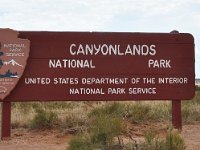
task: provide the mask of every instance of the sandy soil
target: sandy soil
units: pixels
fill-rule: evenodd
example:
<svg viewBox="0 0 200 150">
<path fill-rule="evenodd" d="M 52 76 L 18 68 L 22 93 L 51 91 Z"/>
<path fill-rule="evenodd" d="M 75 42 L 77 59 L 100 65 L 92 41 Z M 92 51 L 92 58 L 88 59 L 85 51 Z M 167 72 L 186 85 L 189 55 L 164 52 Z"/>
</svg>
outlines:
<svg viewBox="0 0 200 150">
<path fill-rule="evenodd" d="M 198 125 L 185 125 L 183 128 L 182 135 L 185 140 L 187 146 L 187 150 L 200 150 L 200 124 Z"/>
<path fill-rule="evenodd" d="M 16 130 L 12 130 L 12 138 L 6 140 L 0 141 L 0 150 L 66 150 L 67 146 L 67 144 L 71 138 L 71 136 L 69 135 L 62 135 L 64 134 L 57 132 L 59 131 L 49 130 L 42 131 L 23 129 L 14 129 Z M 187 150 L 200 150 L 200 125 L 185 125 L 183 128 L 182 135 L 184 138 L 187 145 Z M 137 136 L 140 136 L 140 137 L 137 138 L 141 138 L 141 134 Z"/>
<path fill-rule="evenodd" d="M 42 131 L 31 130 L 23 129 L 14 129 L 16 130 L 12 130 L 12 138 L 1 141 L 0 142 L 0 150 L 66 150 L 67 144 L 71 138 L 70 139 L 70 135 L 63 135 L 57 131 L 48 130 Z"/>
</svg>

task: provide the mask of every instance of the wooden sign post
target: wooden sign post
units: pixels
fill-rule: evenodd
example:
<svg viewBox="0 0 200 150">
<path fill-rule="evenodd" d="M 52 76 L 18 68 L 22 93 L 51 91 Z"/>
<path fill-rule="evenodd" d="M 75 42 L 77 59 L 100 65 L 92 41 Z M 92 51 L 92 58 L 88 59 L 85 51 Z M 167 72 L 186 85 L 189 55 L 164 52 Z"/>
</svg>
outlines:
<svg viewBox="0 0 200 150">
<path fill-rule="evenodd" d="M 195 91 L 194 50 L 194 40 L 192 35 L 187 33 L 172 34 L 168 33 L 128 33 L 96 32 L 26 32 L 20 31 L 18 38 L 23 39 L 28 39 L 30 42 L 30 54 L 23 74 L 15 88 L 3 101 L 3 110 L 6 109 L 10 110 L 9 106 L 10 102 L 22 101 L 27 102 L 35 100 L 44 101 L 71 101 L 88 100 L 93 101 L 101 100 L 105 101 L 112 100 L 133 100 L 137 101 L 142 100 L 172 100 L 172 113 L 173 117 L 172 121 L 176 128 L 181 128 L 181 121 L 180 100 L 193 98 Z M 3 138 L 11 133 L 5 126 L 10 126 L 10 120 L 2 122 L 4 131 Z M 3 111 L 3 121 L 6 115 L 10 119 L 10 113 Z M 0 43 L 4 46 L 4 43 Z"/>
<path fill-rule="evenodd" d="M 172 125 L 177 129 L 183 130 L 182 129 L 182 116 L 181 113 L 182 115 L 181 110 L 181 100 L 172 100 Z"/>
</svg>

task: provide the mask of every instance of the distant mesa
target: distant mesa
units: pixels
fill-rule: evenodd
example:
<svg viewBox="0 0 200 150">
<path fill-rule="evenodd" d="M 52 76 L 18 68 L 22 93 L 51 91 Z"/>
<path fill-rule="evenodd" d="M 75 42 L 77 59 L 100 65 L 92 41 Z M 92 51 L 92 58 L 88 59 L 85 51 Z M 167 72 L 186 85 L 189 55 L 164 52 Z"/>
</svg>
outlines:
<svg viewBox="0 0 200 150">
<path fill-rule="evenodd" d="M 17 72 L 13 73 L 9 70 L 4 74 L 0 74 L 0 78 L 19 78 L 18 73 Z"/>
<path fill-rule="evenodd" d="M 8 65 L 17 66 L 24 67 L 18 63 L 13 59 L 7 62 L 5 60 L 4 65 Z"/>
</svg>

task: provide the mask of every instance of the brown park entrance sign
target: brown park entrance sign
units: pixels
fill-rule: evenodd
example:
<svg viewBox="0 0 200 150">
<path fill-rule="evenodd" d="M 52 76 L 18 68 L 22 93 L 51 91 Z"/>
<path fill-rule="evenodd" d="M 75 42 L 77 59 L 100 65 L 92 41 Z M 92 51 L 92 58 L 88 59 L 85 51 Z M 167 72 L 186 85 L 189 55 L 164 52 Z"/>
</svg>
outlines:
<svg viewBox="0 0 200 150">
<path fill-rule="evenodd" d="M 1 52 L 6 53 L 6 43 L 3 42 L 5 37 L 11 32 L 15 32 L 15 37 L 5 39 L 6 42 L 12 44 L 19 44 L 19 41 L 27 44 L 16 47 L 22 50 L 26 56 L 21 60 L 16 58 L 16 60 L 9 63 L 16 65 L 13 67 L 21 69 L 20 74 L 24 71 L 22 76 L 15 88 L 3 101 L 5 102 L 43 100 L 41 101 L 70 100 L 173 100 L 190 99 L 194 96 L 195 90 L 194 52 L 194 40 L 192 35 L 187 33 L 123 33 L 101 32 L 29 32 L 20 31 L 17 39 L 15 31 L 5 30 L 0 31 Z M 8 60 L 15 60 L 15 58 L 9 59 L 0 57 L 7 61 L 3 64 L 9 64 Z M 5 75 L 5 69 L 0 69 L 0 74 Z M 27 57 L 28 59 L 25 71 L 20 65 L 25 66 Z M 28 58 L 29 48 L 28 39 L 30 42 L 30 53 Z M 2 81 L 8 77 L 1 78 Z M 5 98 L 1 96 L 1 99 Z"/>
<path fill-rule="evenodd" d="M 160 33 L 109 33 L 87 32 L 19 32 L 20 39 L 26 39 L 30 40 L 30 54 L 27 65 L 23 75 L 12 94 L 6 99 L 10 101 L 55 100 L 149 100 L 190 99 L 194 96 L 195 86 L 194 57 L 194 39 L 190 34 L 182 33 L 178 34 Z"/>
</svg>

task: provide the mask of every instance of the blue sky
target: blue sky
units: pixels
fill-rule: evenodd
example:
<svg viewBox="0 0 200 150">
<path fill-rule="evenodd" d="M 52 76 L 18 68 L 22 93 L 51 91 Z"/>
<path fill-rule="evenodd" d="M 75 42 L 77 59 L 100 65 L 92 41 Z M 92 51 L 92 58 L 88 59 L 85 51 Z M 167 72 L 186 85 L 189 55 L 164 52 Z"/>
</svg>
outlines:
<svg viewBox="0 0 200 150">
<path fill-rule="evenodd" d="M 0 28 L 11 28 L 17 30 L 60 31 L 100 31 L 133 32 L 169 32 L 175 29 L 182 32 L 192 33 L 195 39 L 195 53 L 196 77 L 200 78 L 200 6 L 200 0 L 0 0 Z"/>
</svg>

